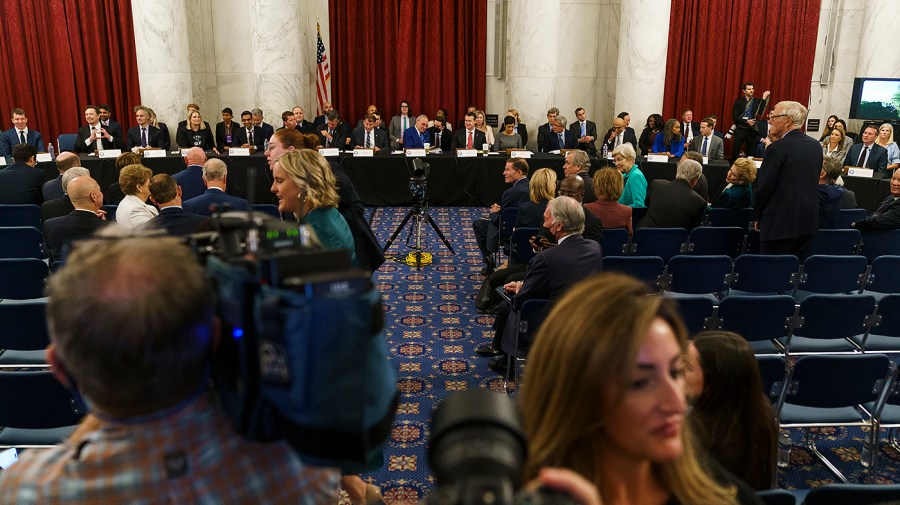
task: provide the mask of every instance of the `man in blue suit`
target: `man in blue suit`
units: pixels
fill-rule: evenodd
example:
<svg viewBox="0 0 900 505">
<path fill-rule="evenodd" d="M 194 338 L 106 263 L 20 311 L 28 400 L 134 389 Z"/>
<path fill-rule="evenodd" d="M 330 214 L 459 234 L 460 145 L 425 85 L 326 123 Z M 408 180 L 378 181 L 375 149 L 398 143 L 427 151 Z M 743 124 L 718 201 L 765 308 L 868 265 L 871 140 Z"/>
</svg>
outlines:
<svg viewBox="0 0 900 505">
<path fill-rule="evenodd" d="M 212 216 L 212 209 L 218 206 L 219 210 L 224 210 L 225 206 L 229 206 L 231 210 L 247 211 L 251 209 L 247 200 L 226 194 L 227 174 L 227 166 L 221 159 L 213 158 L 205 163 L 202 170 L 202 179 L 206 186 L 206 191 L 202 194 L 184 201 L 183 206 L 185 211 L 204 216 Z"/>
<path fill-rule="evenodd" d="M 46 179 L 44 170 L 35 168 L 37 151 L 35 147 L 28 144 L 18 144 L 13 146 L 12 155 L 16 163 L 0 170 L 0 204 L 30 204 L 41 205 L 43 201 L 42 192 L 42 187 Z"/>
<path fill-rule="evenodd" d="M 503 193 L 500 204 L 494 203 L 490 208 L 490 213 L 488 217 L 479 219 L 473 222 L 473 228 L 477 243 L 486 264 L 483 274 L 490 274 L 494 268 L 492 256 L 498 249 L 500 216 L 503 211 L 509 208 L 518 208 L 519 204 L 529 200 L 529 182 L 527 177 L 529 169 L 527 162 L 521 158 L 512 158 L 507 161 L 503 173 L 505 183 L 513 185 Z"/>
<path fill-rule="evenodd" d="M 184 158 L 187 168 L 177 173 L 173 176 L 176 182 L 181 188 L 183 192 L 184 199 L 191 199 L 205 192 L 205 185 L 203 182 L 203 166 L 207 159 L 206 155 L 202 148 L 198 147 L 192 147 Z"/>
<path fill-rule="evenodd" d="M 14 108 L 11 116 L 14 127 L 0 134 L 0 156 L 11 156 L 13 146 L 22 143 L 28 144 L 36 148 L 39 153 L 45 150 L 44 142 L 40 133 L 31 129 L 27 128 L 27 117 L 24 110 L 20 108 Z"/>
<path fill-rule="evenodd" d="M 850 147 L 844 159 L 844 166 L 857 166 L 871 169 L 877 172 L 885 173 L 888 159 L 886 149 L 875 142 L 878 134 L 878 128 L 874 125 L 867 125 L 863 131 L 862 136 L 862 142 L 854 144 Z"/>
<path fill-rule="evenodd" d="M 419 115 L 416 120 L 414 126 L 407 128 L 403 135 L 403 148 L 408 149 L 423 148 L 426 142 L 430 143 L 430 135 L 427 129 L 428 119 L 426 115 Z"/>
<path fill-rule="evenodd" d="M 557 116 L 551 124 L 551 131 L 545 136 L 545 152 L 563 149 L 573 149 L 577 148 L 577 143 L 578 139 L 572 131 L 566 129 L 567 121 L 566 117 L 562 116 Z"/>
<path fill-rule="evenodd" d="M 160 211 L 158 215 L 144 224 L 144 229 L 164 229 L 168 234 L 179 236 L 188 235 L 197 231 L 198 227 L 209 224 L 210 218 L 185 211 L 182 207 L 182 188 L 177 185 L 175 179 L 167 174 L 157 174 L 151 178 L 150 183 L 151 200 L 159 207 Z"/>
</svg>

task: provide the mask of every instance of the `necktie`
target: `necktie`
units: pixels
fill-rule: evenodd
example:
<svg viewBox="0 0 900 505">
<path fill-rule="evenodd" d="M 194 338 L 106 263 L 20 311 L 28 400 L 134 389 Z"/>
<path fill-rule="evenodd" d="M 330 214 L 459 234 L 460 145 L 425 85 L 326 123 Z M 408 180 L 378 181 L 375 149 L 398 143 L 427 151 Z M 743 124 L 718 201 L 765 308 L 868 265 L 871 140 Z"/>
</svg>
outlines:
<svg viewBox="0 0 900 505">
<path fill-rule="evenodd" d="M 20 131 L 19 133 L 20 137 L 20 143 L 25 144 L 27 143 L 26 140 L 24 133 L 24 131 Z"/>
<path fill-rule="evenodd" d="M 620 134 L 616 136 L 615 141 L 615 147 L 619 147 L 621 145 L 622 135 Z"/>
<path fill-rule="evenodd" d="M 702 146 L 701 153 L 702 156 L 706 156 L 707 154 L 707 144 L 708 138 L 706 137 L 704 137 Z"/>
<path fill-rule="evenodd" d="M 253 130 L 252 129 L 248 129 L 248 142 L 250 145 L 254 145 L 253 132 Z"/>
<path fill-rule="evenodd" d="M 326 140 L 326 146 L 330 146 L 332 142 L 333 138 L 333 130 L 329 129 L 328 132 L 329 136 L 332 136 L 332 138 Z"/>
<path fill-rule="evenodd" d="M 366 148 L 370 148 L 371 146 L 371 132 L 366 132 L 365 147 Z"/>
<path fill-rule="evenodd" d="M 868 155 L 868 151 L 869 147 L 865 146 L 859 158 L 857 166 L 864 167 L 866 163 Z"/>
<path fill-rule="evenodd" d="M 408 127 L 408 120 L 407 116 L 403 116 L 402 119 L 402 130 L 405 131 Z"/>
<path fill-rule="evenodd" d="M 581 124 L 581 135 L 582 137 L 586 136 L 586 125 L 584 121 L 582 121 Z"/>
<path fill-rule="evenodd" d="M 436 147 L 440 147 L 441 143 L 440 140 L 441 135 L 439 131 L 435 136 L 435 145 Z"/>
<path fill-rule="evenodd" d="M 473 135 L 472 131 L 468 131 L 467 149 L 472 149 L 473 147 Z"/>
<path fill-rule="evenodd" d="M 563 133 L 559 133 L 558 135 L 559 139 L 559 148 L 561 149 L 565 148 L 564 139 L 564 137 Z"/>
<path fill-rule="evenodd" d="M 141 146 L 143 147 L 147 147 L 147 143 L 146 128 L 142 128 L 141 131 Z"/>
<path fill-rule="evenodd" d="M 103 150 L 103 143 L 102 145 L 101 129 L 99 123 L 94 129 L 95 134 L 96 138 L 96 148 L 98 151 Z"/>
</svg>

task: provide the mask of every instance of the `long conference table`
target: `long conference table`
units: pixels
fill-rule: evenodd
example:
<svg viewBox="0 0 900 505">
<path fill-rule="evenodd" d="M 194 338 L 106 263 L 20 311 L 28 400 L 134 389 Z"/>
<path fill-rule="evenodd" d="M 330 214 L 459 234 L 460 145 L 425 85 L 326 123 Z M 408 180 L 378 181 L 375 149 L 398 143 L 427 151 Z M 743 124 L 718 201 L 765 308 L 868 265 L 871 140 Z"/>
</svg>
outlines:
<svg viewBox="0 0 900 505">
<path fill-rule="evenodd" d="M 504 154 L 473 157 L 457 157 L 453 154 L 430 154 L 423 159 L 430 167 L 426 193 L 430 206 L 487 206 L 500 200 L 502 194 L 509 186 L 503 182 L 503 170 L 508 157 Z M 409 183 L 413 159 L 398 154 L 381 154 L 371 157 L 355 157 L 349 152 L 327 159 L 337 164 L 352 181 L 363 202 L 368 206 L 401 206 L 410 204 L 412 200 Z M 249 199 L 253 203 L 276 203 L 271 191 L 272 177 L 263 154 L 257 153 L 249 156 L 214 156 L 223 160 L 228 168 L 227 193 Z M 890 192 L 889 180 L 844 176 L 845 186 L 855 192 L 858 206 L 873 211 Z M 80 155 L 81 162 L 104 189 L 118 180 L 114 158 L 99 159 L 89 155 Z M 728 162 L 712 162 L 702 167 L 707 178 L 710 196 L 719 194 L 726 184 L 725 178 L 729 168 Z M 674 180 L 676 171 L 676 162 L 648 162 L 641 159 L 637 162 L 648 181 L 659 179 Z M 156 173 L 174 174 L 185 168 L 183 158 L 177 154 L 158 158 L 144 158 L 142 163 Z M 563 155 L 535 154 L 527 160 L 531 171 L 541 168 L 551 168 L 561 179 L 564 160 Z M 54 162 L 39 163 L 51 178 L 57 174 Z M 613 162 L 594 158 L 591 173 Z"/>
</svg>

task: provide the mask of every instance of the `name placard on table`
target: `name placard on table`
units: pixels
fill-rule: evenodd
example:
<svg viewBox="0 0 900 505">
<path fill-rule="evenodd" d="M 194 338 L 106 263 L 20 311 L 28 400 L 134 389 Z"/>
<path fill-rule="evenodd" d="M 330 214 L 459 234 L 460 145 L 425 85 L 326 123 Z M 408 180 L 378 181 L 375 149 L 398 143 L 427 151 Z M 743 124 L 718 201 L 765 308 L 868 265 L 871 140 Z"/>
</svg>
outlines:
<svg viewBox="0 0 900 505">
<path fill-rule="evenodd" d="M 98 157 L 102 159 L 109 158 L 115 158 L 121 155 L 122 153 L 120 149 L 108 149 L 104 150 L 98 151 Z"/>
<path fill-rule="evenodd" d="M 4 156 L 0 156 L 0 166 L 4 166 L 7 165 L 7 162 L 5 157 Z"/>
<path fill-rule="evenodd" d="M 237 147 L 233 147 L 228 150 L 228 156 L 250 156 L 250 149 L 248 148 Z"/>
<path fill-rule="evenodd" d="M 511 158 L 517 158 L 530 159 L 533 153 L 528 150 L 522 150 L 514 149 L 510 150 L 509 154 Z"/>
<path fill-rule="evenodd" d="M 53 161 L 53 160 L 49 153 L 38 153 L 36 156 L 36 161 L 39 162 L 49 162 Z"/>
<path fill-rule="evenodd" d="M 874 170 L 860 167 L 849 167 L 846 175 L 858 177 L 872 178 L 874 174 Z"/>
<path fill-rule="evenodd" d="M 404 152 L 406 157 L 423 157 L 427 155 L 426 149 L 422 148 L 414 148 L 410 149 L 406 149 Z"/>
<path fill-rule="evenodd" d="M 457 149 L 456 153 L 458 158 L 469 157 L 477 157 L 478 154 L 478 150 L 474 149 Z"/>
<path fill-rule="evenodd" d="M 368 148 L 355 148 L 353 151 L 353 157 L 374 157 L 374 149 Z"/>
<path fill-rule="evenodd" d="M 143 154 L 144 158 L 163 158 L 167 155 L 165 150 L 159 149 L 144 149 Z"/>
<path fill-rule="evenodd" d="M 338 148 L 322 148 L 318 150 L 320 154 L 325 157 L 336 157 L 340 155 L 340 152 Z"/>
<path fill-rule="evenodd" d="M 649 154 L 646 158 L 648 162 L 667 162 L 669 161 L 669 157 L 667 155 L 663 154 Z"/>
<path fill-rule="evenodd" d="M 185 148 L 181 149 L 181 155 L 182 157 L 186 157 L 187 156 L 190 149 L 188 148 Z"/>
</svg>

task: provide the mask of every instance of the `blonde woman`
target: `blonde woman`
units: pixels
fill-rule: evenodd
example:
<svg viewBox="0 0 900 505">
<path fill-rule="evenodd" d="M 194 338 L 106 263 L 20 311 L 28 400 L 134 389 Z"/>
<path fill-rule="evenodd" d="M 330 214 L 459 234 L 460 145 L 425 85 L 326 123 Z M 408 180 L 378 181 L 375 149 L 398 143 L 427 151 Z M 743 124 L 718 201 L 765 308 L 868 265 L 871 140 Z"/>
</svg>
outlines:
<svg viewBox="0 0 900 505">
<path fill-rule="evenodd" d="M 753 191 L 751 185 L 755 180 L 757 173 L 757 169 L 755 164 L 750 158 L 738 158 L 732 166 L 726 175 L 727 185 L 721 194 L 712 201 L 711 207 L 740 209 L 753 207 Z"/>
<path fill-rule="evenodd" d="M 529 227 L 538 228 L 542 225 L 544 212 L 548 201 L 554 198 L 556 194 L 557 179 L 557 175 L 555 171 L 547 168 L 542 168 L 535 171 L 532 175 L 529 181 L 529 201 L 525 202 L 519 204 L 515 227 Z"/>
<path fill-rule="evenodd" d="M 888 160 L 886 170 L 890 172 L 900 166 L 900 149 L 897 144 L 893 141 L 893 126 L 889 123 L 883 123 L 879 128 L 879 133 L 876 139 L 876 143 L 887 149 L 887 154 Z"/>
<path fill-rule="evenodd" d="M 485 133 L 486 137 L 486 142 L 489 146 L 493 146 L 495 142 L 494 134 L 492 128 L 486 124 L 485 116 L 485 112 L 482 110 L 478 110 L 474 113 L 476 114 L 475 128 Z M 483 146 L 474 146 L 477 148 L 481 148 Z"/>
</svg>

